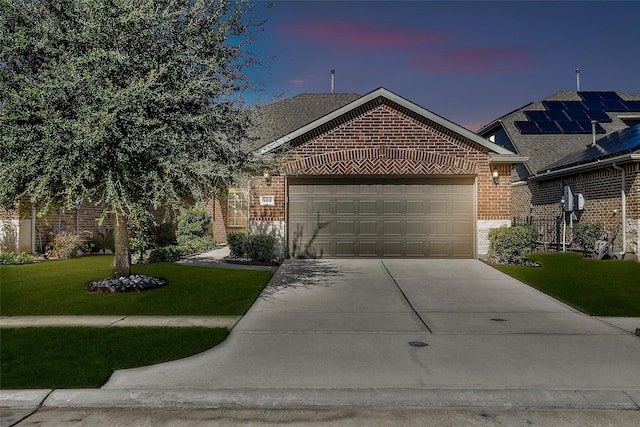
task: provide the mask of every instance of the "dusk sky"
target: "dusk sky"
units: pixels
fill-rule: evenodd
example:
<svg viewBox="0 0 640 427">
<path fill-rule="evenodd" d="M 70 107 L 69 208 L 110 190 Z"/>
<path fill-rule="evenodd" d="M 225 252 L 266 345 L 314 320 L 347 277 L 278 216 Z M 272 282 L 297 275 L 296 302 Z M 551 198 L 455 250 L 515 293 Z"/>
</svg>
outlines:
<svg viewBox="0 0 640 427">
<path fill-rule="evenodd" d="M 483 125 L 532 101 L 538 101 L 559 91 L 576 89 L 576 68 L 580 69 L 580 90 L 615 90 L 640 95 L 640 1 L 498 1 L 388 1 L 274 1 L 273 7 L 262 1 L 254 2 L 254 11 L 259 18 L 267 21 L 252 48 L 267 66 L 252 72 L 250 76 L 264 84 L 264 91 L 246 96 L 248 103 L 268 103 L 302 93 L 330 92 L 330 70 L 335 69 L 335 92 L 365 94 L 379 87 L 384 87 L 427 109 L 474 131 Z"/>
</svg>

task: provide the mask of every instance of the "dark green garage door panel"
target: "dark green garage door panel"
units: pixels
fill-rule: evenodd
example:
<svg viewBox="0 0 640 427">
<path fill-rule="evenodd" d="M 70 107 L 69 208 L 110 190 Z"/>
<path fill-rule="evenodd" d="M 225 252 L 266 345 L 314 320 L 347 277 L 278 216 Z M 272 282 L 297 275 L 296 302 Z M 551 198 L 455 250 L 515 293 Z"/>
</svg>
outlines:
<svg viewBox="0 0 640 427">
<path fill-rule="evenodd" d="M 441 257 L 474 258 L 475 215 L 473 178 L 431 179 L 341 179 L 289 179 L 289 249 L 291 257 Z"/>
</svg>

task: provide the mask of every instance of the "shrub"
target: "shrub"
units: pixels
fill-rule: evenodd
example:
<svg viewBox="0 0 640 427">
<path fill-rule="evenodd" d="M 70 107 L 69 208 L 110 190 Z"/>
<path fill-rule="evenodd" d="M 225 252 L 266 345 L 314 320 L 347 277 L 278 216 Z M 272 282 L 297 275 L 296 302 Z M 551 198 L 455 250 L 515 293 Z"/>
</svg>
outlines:
<svg viewBox="0 0 640 427">
<path fill-rule="evenodd" d="M 29 264 L 35 262 L 36 258 L 30 254 L 23 252 L 18 253 L 10 251 L 0 251 L 0 264 L 5 265 L 14 265 Z"/>
<path fill-rule="evenodd" d="M 166 246 L 162 247 L 159 247 L 152 249 L 147 260 L 148 263 L 165 262 L 174 262 L 185 256 L 184 249 L 178 246 Z"/>
<path fill-rule="evenodd" d="M 247 245 L 248 237 L 246 231 L 239 231 L 237 232 L 231 232 L 227 234 L 227 242 L 232 256 L 241 257 L 246 256 L 247 252 Z"/>
<path fill-rule="evenodd" d="M 265 235 L 253 235 L 248 238 L 246 246 L 247 257 L 256 261 L 269 262 L 273 260 L 275 256 L 275 241 L 273 237 Z"/>
<path fill-rule="evenodd" d="M 588 257 L 595 249 L 596 241 L 601 238 L 603 231 L 603 224 L 599 222 L 594 223 L 575 223 L 573 226 L 573 241 L 583 249 L 583 256 Z"/>
<path fill-rule="evenodd" d="M 537 236 L 537 232 L 535 228 L 530 226 L 517 226 L 513 227 L 503 227 L 491 229 L 488 236 L 490 241 L 489 258 L 492 261 L 501 264 L 526 264 L 528 255 L 532 252 L 536 245 Z"/>
<path fill-rule="evenodd" d="M 108 228 L 103 231 L 99 231 L 93 234 L 89 240 L 88 243 L 91 249 L 91 252 L 97 252 L 101 250 L 109 249 L 111 252 L 115 252 L 115 245 L 114 232 L 112 228 Z"/>
<path fill-rule="evenodd" d="M 157 225 L 153 231 L 154 239 L 154 243 L 158 246 L 167 246 L 176 244 L 176 232 L 174 223 L 166 222 L 168 223 L 162 223 Z"/>
<path fill-rule="evenodd" d="M 211 250 L 215 248 L 217 244 L 216 240 L 210 236 L 206 236 L 202 237 L 194 238 L 179 246 L 185 250 L 187 254 L 192 254 L 205 252 Z"/>
<path fill-rule="evenodd" d="M 216 240 L 209 236 L 195 238 L 182 245 L 170 245 L 161 247 L 157 247 L 151 250 L 147 260 L 148 263 L 163 262 L 174 262 L 185 256 L 197 253 L 205 252 L 214 248 L 217 245 Z"/>
<path fill-rule="evenodd" d="M 81 236 L 63 231 L 54 236 L 52 244 L 52 256 L 61 259 L 65 259 L 70 258 L 73 254 L 74 250 L 82 247 L 84 242 Z"/>
<path fill-rule="evenodd" d="M 177 224 L 176 239 L 178 244 L 183 244 L 195 238 L 202 237 L 206 235 L 211 221 L 211 217 L 202 207 L 195 206 L 184 210 L 177 216 Z"/>
</svg>

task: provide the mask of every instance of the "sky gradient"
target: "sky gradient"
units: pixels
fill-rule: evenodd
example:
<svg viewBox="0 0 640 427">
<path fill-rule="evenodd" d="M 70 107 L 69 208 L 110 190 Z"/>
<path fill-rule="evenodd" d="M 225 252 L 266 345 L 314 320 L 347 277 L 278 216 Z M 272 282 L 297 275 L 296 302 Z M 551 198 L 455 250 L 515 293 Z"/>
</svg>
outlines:
<svg viewBox="0 0 640 427">
<path fill-rule="evenodd" d="M 252 48 L 265 65 L 250 72 L 250 77 L 264 85 L 264 91 L 246 94 L 246 102 L 263 104 L 304 93 L 330 92 L 330 70 L 335 69 L 335 92 L 365 94 L 379 87 L 384 87 L 427 109 L 474 131 L 493 120 L 532 101 L 538 101 L 559 91 L 576 89 L 576 68 L 580 68 L 580 90 L 615 90 L 640 95 L 640 1 L 446 1 L 353 1 L 274 1 L 272 6 L 263 1 L 255 1 L 253 10 L 257 18 L 266 20 Z"/>
</svg>

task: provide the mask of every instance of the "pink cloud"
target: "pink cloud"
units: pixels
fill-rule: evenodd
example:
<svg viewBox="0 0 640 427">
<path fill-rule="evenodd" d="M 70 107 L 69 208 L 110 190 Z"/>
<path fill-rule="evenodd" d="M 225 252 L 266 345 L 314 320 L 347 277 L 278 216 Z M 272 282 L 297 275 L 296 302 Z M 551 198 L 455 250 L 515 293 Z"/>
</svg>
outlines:
<svg viewBox="0 0 640 427">
<path fill-rule="evenodd" d="M 304 84 L 305 81 L 301 79 L 291 79 L 293 80 L 288 80 L 288 83 L 290 83 L 298 85 Z"/>
<path fill-rule="evenodd" d="M 532 66 L 534 62 L 529 48 L 502 47 L 474 47 L 468 48 L 451 49 L 428 53 L 414 60 L 412 64 L 416 67 L 432 73 L 453 74 L 499 74 L 517 72 Z"/>
<path fill-rule="evenodd" d="M 285 34 L 309 39 L 317 43 L 349 51 L 376 50 L 374 49 L 415 46 L 433 42 L 444 38 L 444 33 L 435 31 L 428 31 L 405 28 L 388 23 L 373 23 L 338 21 L 323 21 L 317 20 L 300 23 L 281 30 Z"/>
</svg>

